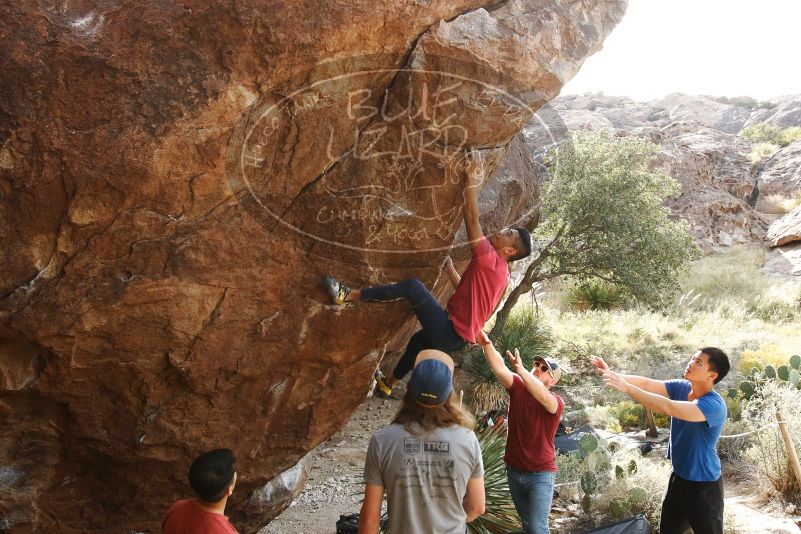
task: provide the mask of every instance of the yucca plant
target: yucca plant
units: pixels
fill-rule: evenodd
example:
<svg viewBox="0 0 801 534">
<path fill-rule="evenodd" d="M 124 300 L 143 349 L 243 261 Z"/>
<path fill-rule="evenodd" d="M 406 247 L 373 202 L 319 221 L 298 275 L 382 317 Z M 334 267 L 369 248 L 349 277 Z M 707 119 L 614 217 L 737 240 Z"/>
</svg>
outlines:
<svg viewBox="0 0 801 534">
<path fill-rule="evenodd" d="M 548 327 L 538 322 L 534 310 L 528 307 L 516 308 L 504 325 L 499 335 L 493 337 L 494 346 L 503 356 L 507 350 L 519 349 L 525 366 L 530 370 L 534 356 L 549 354 L 553 346 L 552 336 Z M 485 359 L 481 347 L 474 347 L 467 354 L 464 370 L 473 388 L 469 404 L 474 413 L 504 408 L 508 402 L 508 395 L 495 377 Z M 504 355 L 504 361 L 509 365 Z"/>
<path fill-rule="evenodd" d="M 505 451 L 507 433 L 506 424 L 485 428 L 476 432 L 481 447 L 484 467 L 485 499 L 485 513 L 468 525 L 468 533 L 473 534 L 503 534 L 521 532 L 521 524 L 512 500 L 508 485 L 505 463 L 503 459 Z"/>
<path fill-rule="evenodd" d="M 625 302 L 625 292 L 620 288 L 603 280 L 595 279 L 590 279 L 572 287 L 569 293 L 569 303 L 574 309 L 583 310 L 605 310 L 618 308 L 622 307 Z"/>
</svg>

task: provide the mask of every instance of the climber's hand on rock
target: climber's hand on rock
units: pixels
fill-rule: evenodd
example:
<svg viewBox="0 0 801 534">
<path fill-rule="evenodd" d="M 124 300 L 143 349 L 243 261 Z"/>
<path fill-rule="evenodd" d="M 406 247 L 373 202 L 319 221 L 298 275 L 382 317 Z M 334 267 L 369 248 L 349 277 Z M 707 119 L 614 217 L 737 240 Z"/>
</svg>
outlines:
<svg viewBox="0 0 801 534">
<path fill-rule="evenodd" d="M 443 269 L 448 269 L 453 268 L 453 261 L 451 257 L 450 256 L 446 256 L 443 263 Z"/>
<path fill-rule="evenodd" d="M 464 162 L 464 185 L 465 189 L 480 186 L 484 180 L 484 164 L 483 155 L 477 151 L 470 151 L 465 155 Z"/>
</svg>

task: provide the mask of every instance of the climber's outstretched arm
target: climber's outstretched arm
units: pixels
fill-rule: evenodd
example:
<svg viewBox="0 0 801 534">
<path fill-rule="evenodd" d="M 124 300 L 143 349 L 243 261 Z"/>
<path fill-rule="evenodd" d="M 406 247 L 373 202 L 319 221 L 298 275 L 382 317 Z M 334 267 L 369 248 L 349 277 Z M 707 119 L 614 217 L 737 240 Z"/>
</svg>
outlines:
<svg viewBox="0 0 801 534">
<path fill-rule="evenodd" d="M 467 158 L 465 162 L 464 175 L 464 219 L 469 243 L 472 249 L 478 246 L 480 239 L 484 236 L 479 222 L 478 192 L 484 178 L 483 159 L 476 153 L 471 153 Z"/>
</svg>

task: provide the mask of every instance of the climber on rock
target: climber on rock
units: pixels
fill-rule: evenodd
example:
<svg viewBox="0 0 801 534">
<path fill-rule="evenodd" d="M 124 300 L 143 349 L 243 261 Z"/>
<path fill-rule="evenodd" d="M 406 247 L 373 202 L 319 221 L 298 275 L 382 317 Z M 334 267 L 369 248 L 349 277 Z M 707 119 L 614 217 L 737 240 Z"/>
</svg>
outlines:
<svg viewBox="0 0 801 534">
<path fill-rule="evenodd" d="M 403 355 L 389 378 L 377 370 L 375 395 L 386 398 L 391 395 L 392 389 L 412 368 L 419 352 L 425 349 L 436 349 L 448 352 L 456 351 L 476 341 L 476 334 L 482 329 L 502 298 L 510 279 L 509 263 L 530 256 L 532 245 L 529 232 L 523 227 L 506 228 L 485 238 L 479 223 L 478 190 L 483 180 L 483 166 L 476 156 L 466 158 L 464 176 L 464 219 L 468 238 L 472 251 L 470 263 L 460 278 L 449 257 L 443 266 L 456 289 L 444 309 L 418 279 L 408 279 L 396 284 L 357 289 L 350 288 L 331 277 L 325 277 L 324 285 L 334 303 L 340 305 L 361 300 L 367 302 L 387 302 L 404 299 L 410 303 L 422 327 L 410 339 Z"/>
</svg>

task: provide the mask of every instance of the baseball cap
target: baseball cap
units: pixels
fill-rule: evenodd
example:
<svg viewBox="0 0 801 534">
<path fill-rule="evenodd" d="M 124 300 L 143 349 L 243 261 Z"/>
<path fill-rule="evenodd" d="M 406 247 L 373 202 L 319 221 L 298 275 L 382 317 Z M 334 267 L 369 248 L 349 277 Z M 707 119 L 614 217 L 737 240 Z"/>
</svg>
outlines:
<svg viewBox="0 0 801 534">
<path fill-rule="evenodd" d="M 535 356 L 534 359 L 535 362 L 539 361 L 545 363 L 549 369 L 549 373 L 556 383 L 561 377 L 562 373 L 562 369 L 559 365 L 554 359 L 544 356 Z"/>
<path fill-rule="evenodd" d="M 408 390 L 414 400 L 423 407 L 436 407 L 446 402 L 452 392 L 453 360 L 446 354 L 437 350 L 424 350 L 418 354 L 408 386 Z"/>
</svg>

